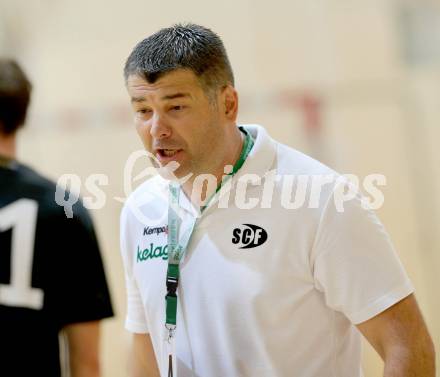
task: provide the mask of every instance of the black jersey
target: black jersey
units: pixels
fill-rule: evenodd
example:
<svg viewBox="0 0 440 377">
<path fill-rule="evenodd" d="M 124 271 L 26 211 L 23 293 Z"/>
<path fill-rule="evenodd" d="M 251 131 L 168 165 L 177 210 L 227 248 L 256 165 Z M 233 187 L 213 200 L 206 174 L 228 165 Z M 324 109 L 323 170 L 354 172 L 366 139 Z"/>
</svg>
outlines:
<svg viewBox="0 0 440 377">
<path fill-rule="evenodd" d="M 73 323 L 96 320 L 112 316 L 113 312 L 99 248 L 91 219 L 80 201 L 73 206 L 73 218 L 67 218 L 62 207 L 58 206 L 55 201 L 55 184 L 39 175 L 34 170 L 14 162 L 0 166 L 0 376 L 8 377 L 41 376 L 49 377 L 60 376 L 60 363 L 58 334 L 64 325 Z"/>
</svg>

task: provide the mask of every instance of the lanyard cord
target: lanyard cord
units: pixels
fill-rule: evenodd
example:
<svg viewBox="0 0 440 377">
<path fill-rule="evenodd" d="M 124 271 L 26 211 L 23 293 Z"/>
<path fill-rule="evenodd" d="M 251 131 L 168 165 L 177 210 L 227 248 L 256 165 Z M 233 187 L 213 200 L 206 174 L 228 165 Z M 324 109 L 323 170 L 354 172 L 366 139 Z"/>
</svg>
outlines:
<svg viewBox="0 0 440 377">
<path fill-rule="evenodd" d="M 179 203 L 180 187 L 177 183 L 170 183 L 169 188 L 168 228 L 168 264 L 166 280 L 167 294 L 165 297 L 166 303 L 166 317 L 165 326 L 168 331 L 168 342 L 170 345 L 174 338 L 176 326 L 177 308 L 177 290 L 179 281 L 180 273 L 179 265 L 189 243 L 196 224 L 196 218 L 193 218 L 188 228 L 182 236 L 180 245 L 178 241 L 179 235 L 180 219 L 177 213 Z M 225 182 L 233 176 L 243 165 L 253 146 L 254 142 L 250 134 L 242 128 L 239 129 L 246 134 L 242 150 L 238 160 L 234 165 L 226 180 L 222 180 L 222 182 L 217 188 L 216 192 L 207 200 L 206 205 L 201 208 L 202 212 L 206 208 L 216 194 Z M 168 360 L 168 377 L 173 376 L 172 355 L 170 354 Z"/>
</svg>

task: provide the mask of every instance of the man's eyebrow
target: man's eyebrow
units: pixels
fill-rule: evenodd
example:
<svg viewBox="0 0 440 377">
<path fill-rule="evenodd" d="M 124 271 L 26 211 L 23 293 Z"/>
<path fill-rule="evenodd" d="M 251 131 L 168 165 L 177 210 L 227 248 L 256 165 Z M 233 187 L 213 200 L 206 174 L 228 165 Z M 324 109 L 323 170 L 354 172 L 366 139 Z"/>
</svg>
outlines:
<svg viewBox="0 0 440 377">
<path fill-rule="evenodd" d="M 191 97 L 189 93 L 183 92 L 178 92 L 178 93 L 167 95 L 166 95 L 162 97 L 161 96 L 161 100 L 170 100 L 178 98 L 183 98 L 187 97 L 189 98 Z"/>
<path fill-rule="evenodd" d="M 143 97 L 131 97 L 131 102 L 133 103 L 137 102 L 136 103 L 144 102 L 145 100 L 145 98 Z"/>
<path fill-rule="evenodd" d="M 178 98 L 191 98 L 191 96 L 189 93 L 185 92 L 180 92 L 176 93 L 167 95 L 161 97 L 161 100 L 170 100 Z M 131 97 L 131 102 L 134 103 L 138 103 L 145 102 L 146 100 L 146 98 L 141 96 L 142 97 Z"/>
</svg>

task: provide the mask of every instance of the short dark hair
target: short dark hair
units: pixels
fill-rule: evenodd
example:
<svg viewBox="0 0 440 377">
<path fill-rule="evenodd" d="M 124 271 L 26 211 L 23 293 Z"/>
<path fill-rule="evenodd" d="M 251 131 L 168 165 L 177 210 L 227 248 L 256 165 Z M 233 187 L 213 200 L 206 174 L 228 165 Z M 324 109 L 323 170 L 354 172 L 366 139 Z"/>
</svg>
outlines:
<svg viewBox="0 0 440 377">
<path fill-rule="evenodd" d="M 25 74 L 18 64 L 13 60 L 0 58 L 0 132 L 7 134 L 11 134 L 24 124 L 28 107 L 30 101 L 32 86 Z"/>
<path fill-rule="evenodd" d="M 219 36 L 209 29 L 195 24 L 178 24 L 162 29 L 137 44 L 126 61 L 124 72 L 125 81 L 133 74 L 138 75 L 152 84 L 166 73 L 179 69 L 189 69 L 197 76 L 204 90 L 209 93 L 228 84 L 234 85 L 234 79 L 232 69 L 223 44 Z"/>
</svg>

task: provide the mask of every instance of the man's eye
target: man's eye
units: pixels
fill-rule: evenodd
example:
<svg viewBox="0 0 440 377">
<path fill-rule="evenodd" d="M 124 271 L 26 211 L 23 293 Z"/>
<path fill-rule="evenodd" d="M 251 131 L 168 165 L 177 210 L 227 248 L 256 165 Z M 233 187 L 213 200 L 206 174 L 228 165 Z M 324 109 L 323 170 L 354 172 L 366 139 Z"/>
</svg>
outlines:
<svg viewBox="0 0 440 377">
<path fill-rule="evenodd" d="M 144 114 L 152 113 L 151 112 L 151 110 L 147 109 L 141 109 L 137 110 L 137 113 Z"/>
<path fill-rule="evenodd" d="M 174 106 L 170 109 L 178 111 L 183 109 L 184 107 L 181 105 L 178 105 Z"/>
</svg>

